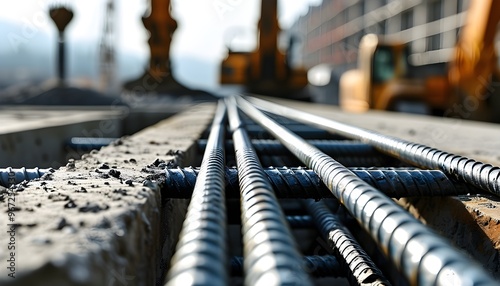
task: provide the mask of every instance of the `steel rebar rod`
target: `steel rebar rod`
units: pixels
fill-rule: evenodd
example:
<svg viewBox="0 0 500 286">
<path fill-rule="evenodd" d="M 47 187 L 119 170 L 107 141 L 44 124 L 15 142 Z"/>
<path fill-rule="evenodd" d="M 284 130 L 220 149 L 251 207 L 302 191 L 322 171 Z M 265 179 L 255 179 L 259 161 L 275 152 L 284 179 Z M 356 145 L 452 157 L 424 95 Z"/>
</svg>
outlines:
<svg viewBox="0 0 500 286">
<path fill-rule="evenodd" d="M 450 243 L 422 224 L 414 217 L 381 192 L 364 182 L 343 166 L 301 138 L 287 130 L 266 116 L 249 102 L 237 95 L 238 106 L 255 121 L 266 129 L 304 163 L 318 174 L 325 184 L 358 222 L 372 237 L 378 244 L 381 249 L 398 267 L 411 284 L 417 285 L 438 285 L 451 284 L 474 285 L 494 285 L 498 283 L 479 265 L 453 247 Z"/>
<path fill-rule="evenodd" d="M 313 128 L 309 128 L 308 126 L 300 125 L 293 125 L 290 129 L 299 134 L 304 138 L 317 139 L 333 139 L 331 138 L 342 139 L 337 136 L 333 135 L 328 132 L 324 130 Z M 247 130 L 248 134 L 255 138 L 260 139 L 265 139 L 269 138 L 268 133 L 261 127 L 257 125 L 246 125 L 245 129 Z"/>
<path fill-rule="evenodd" d="M 341 223 L 340 219 L 329 210 L 323 202 L 313 202 L 305 199 L 304 203 L 308 211 L 311 215 L 318 229 L 321 233 L 324 239 L 328 240 L 330 246 L 338 255 L 341 262 L 349 271 L 349 277 L 353 284 L 364 285 L 391 285 L 382 273 L 358 243 L 347 228 Z"/>
<path fill-rule="evenodd" d="M 308 142 L 325 153 L 334 155 L 347 156 L 381 156 L 371 145 L 352 140 L 308 140 Z M 279 142 L 275 140 L 265 139 L 255 139 L 250 141 L 257 153 L 269 155 L 288 155 L 289 151 Z M 207 142 L 204 138 L 203 139 L 198 140 L 198 147 L 201 151 L 205 149 Z M 226 149 L 234 149 L 232 140 L 228 140 L 226 144 Z"/>
<path fill-rule="evenodd" d="M 23 167 L 21 168 L 14 168 L 9 167 L 0 169 L 0 186 L 9 187 L 15 184 L 22 183 L 20 182 L 36 179 L 42 177 L 46 173 L 54 172 L 54 169 L 41 169 L 37 167 L 27 169 Z"/>
<path fill-rule="evenodd" d="M 220 101 L 211 127 L 211 131 L 201 166 L 200 173 L 197 179 L 182 228 L 176 250 L 171 262 L 172 266 L 167 275 L 167 285 L 226 285 L 228 281 L 228 273 L 227 248 L 225 197 L 224 190 L 225 184 L 224 180 L 225 156 L 224 145 L 226 108 L 224 103 Z"/>
<path fill-rule="evenodd" d="M 285 217 L 288 224 L 292 229 L 307 228 L 314 228 L 314 224 L 311 216 L 307 215 L 291 215 Z"/>
<path fill-rule="evenodd" d="M 335 256 L 331 255 L 325 255 L 323 256 L 316 255 L 312 256 L 304 256 L 303 261 L 310 275 L 317 277 L 345 277 L 346 275 L 345 271 L 342 270 L 338 261 Z M 230 261 L 230 266 L 232 275 L 237 276 L 241 276 L 243 271 L 243 267 L 244 261 L 243 257 L 235 256 Z"/>
<path fill-rule="evenodd" d="M 233 134 L 233 138 L 239 175 L 242 230 L 243 240 L 244 266 L 245 274 L 244 281 L 245 285 L 308 285 L 312 284 L 303 267 L 303 262 L 296 248 L 296 244 L 291 233 L 286 224 L 286 220 L 269 182 L 266 177 L 238 114 L 238 111 L 234 102 L 228 102 L 228 110 L 230 129 Z"/>
<path fill-rule="evenodd" d="M 463 156 L 453 154 L 424 145 L 411 142 L 391 136 L 381 134 L 377 132 L 362 128 L 352 126 L 305 112 L 275 104 L 251 97 L 250 101 L 262 109 L 283 116 L 317 127 L 321 128 L 348 138 L 361 141 L 372 145 L 378 150 L 384 153 L 406 162 L 422 168 L 434 169 L 438 169 L 451 176 L 480 188 L 500 197 L 500 167 L 485 164 Z"/>
<path fill-rule="evenodd" d="M 393 198 L 423 196 L 451 196 L 484 193 L 481 189 L 474 188 L 462 182 L 458 182 L 450 179 L 440 170 L 389 169 L 363 169 L 355 168 L 351 170 L 354 174 L 386 195 Z M 314 199 L 330 198 L 334 196 L 313 170 L 303 168 L 267 167 L 264 171 L 275 193 L 278 198 L 293 198 Z M 162 193 L 165 198 L 190 198 L 199 170 L 191 167 L 184 168 L 165 169 L 165 180 L 163 184 Z M 225 172 L 226 184 L 226 198 L 239 198 L 238 172 L 237 168 L 226 168 Z"/>
<path fill-rule="evenodd" d="M 315 226 L 310 215 L 286 215 L 285 218 L 289 227 L 292 229 L 310 229 L 315 228 Z M 241 225 L 241 220 L 237 218 L 233 217 L 229 218 L 228 219 L 228 224 L 231 225 Z"/>
<path fill-rule="evenodd" d="M 334 157 L 345 165 L 354 166 L 384 166 L 397 164 L 397 160 L 379 152 L 371 145 L 351 140 L 309 140 L 308 142 L 332 157 Z M 252 140 L 252 144 L 257 153 L 261 156 L 271 155 L 274 156 L 291 156 L 290 152 L 285 148 L 277 140 L 261 139 L 259 140 Z M 201 151 L 205 149 L 206 144 L 206 140 L 202 139 L 198 141 L 198 149 Z M 233 141 L 227 141 L 226 145 L 226 149 L 233 149 Z"/>
</svg>

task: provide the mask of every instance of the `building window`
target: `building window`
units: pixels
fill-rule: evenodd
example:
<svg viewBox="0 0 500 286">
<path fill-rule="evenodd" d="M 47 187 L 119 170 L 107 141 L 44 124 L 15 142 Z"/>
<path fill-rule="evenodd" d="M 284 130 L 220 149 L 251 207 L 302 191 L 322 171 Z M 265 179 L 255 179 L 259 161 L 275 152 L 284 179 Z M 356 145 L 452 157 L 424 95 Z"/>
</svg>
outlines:
<svg viewBox="0 0 500 286">
<path fill-rule="evenodd" d="M 427 37 L 427 50 L 430 51 L 435 50 L 439 50 L 441 47 L 441 34 L 437 34 L 435 35 L 434 35 Z"/>
<path fill-rule="evenodd" d="M 413 27 L 413 10 L 405 10 L 401 15 L 401 30 L 406 30 L 412 27 Z"/>
<path fill-rule="evenodd" d="M 464 11 L 468 8 L 469 2 L 468 0 L 457 0 L 457 12 L 459 13 Z"/>
<path fill-rule="evenodd" d="M 441 19 L 443 14 L 443 1 L 441 0 L 436 0 L 438 1 L 433 1 L 429 2 L 428 7 L 428 14 L 427 12 L 428 18 L 428 22 L 432 22 Z"/>
</svg>

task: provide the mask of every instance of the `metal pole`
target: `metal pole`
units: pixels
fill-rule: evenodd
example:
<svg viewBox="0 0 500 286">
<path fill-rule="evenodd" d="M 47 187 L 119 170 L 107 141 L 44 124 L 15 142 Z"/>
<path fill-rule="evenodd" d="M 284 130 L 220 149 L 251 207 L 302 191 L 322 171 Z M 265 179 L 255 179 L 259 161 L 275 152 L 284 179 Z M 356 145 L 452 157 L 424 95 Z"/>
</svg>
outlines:
<svg viewBox="0 0 500 286">
<path fill-rule="evenodd" d="M 65 80 L 65 47 L 64 32 L 59 32 L 58 41 L 58 74 L 60 81 L 60 85 L 64 84 Z"/>
</svg>

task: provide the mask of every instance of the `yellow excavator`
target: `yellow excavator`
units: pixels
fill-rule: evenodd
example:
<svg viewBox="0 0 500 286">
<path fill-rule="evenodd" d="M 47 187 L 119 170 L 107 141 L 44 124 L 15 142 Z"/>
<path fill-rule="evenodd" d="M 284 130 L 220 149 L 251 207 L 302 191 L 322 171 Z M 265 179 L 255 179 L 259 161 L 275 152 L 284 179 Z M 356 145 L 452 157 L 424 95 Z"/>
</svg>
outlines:
<svg viewBox="0 0 500 286">
<path fill-rule="evenodd" d="M 500 122 L 500 95 L 493 95 L 497 90 L 491 85 L 495 79 L 500 79 L 497 64 L 497 58 L 494 42 L 498 23 L 500 19 L 500 0 L 476 0 L 470 2 L 465 24 L 462 28 L 452 59 L 448 63 L 445 73 L 431 75 L 420 67 L 411 66 L 408 62 L 408 49 L 405 44 L 386 40 L 380 36 L 370 34 L 363 37 L 360 43 L 358 58 L 358 69 L 345 72 L 340 79 L 340 105 L 344 110 L 359 112 L 373 109 L 399 111 L 415 111 L 460 118 L 496 122 Z"/>
<path fill-rule="evenodd" d="M 303 69 L 292 69 L 287 60 L 287 55 L 281 52 L 278 47 L 278 39 L 280 28 L 277 17 L 277 0 L 261 0 L 261 6 L 260 19 L 258 23 L 258 46 L 256 50 L 252 52 L 247 52 L 229 51 L 228 55 L 223 61 L 221 67 L 220 84 L 234 84 L 243 85 L 248 92 L 273 96 L 286 97 L 290 97 L 298 99 L 307 99 L 307 95 L 303 92 L 303 88 L 307 85 L 307 72 Z"/>
</svg>

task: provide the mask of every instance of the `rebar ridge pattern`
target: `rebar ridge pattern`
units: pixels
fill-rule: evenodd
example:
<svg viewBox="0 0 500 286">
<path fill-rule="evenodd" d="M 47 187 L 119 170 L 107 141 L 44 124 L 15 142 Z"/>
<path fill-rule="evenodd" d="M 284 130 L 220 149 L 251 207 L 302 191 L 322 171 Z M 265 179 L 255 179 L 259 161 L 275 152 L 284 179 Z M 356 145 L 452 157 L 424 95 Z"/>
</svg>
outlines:
<svg viewBox="0 0 500 286">
<path fill-rule="evenodd" d="M 218 106 L 212 126 L 210 135 L 198 178 L 195 185 L 182 228 L 176 250 L 171 263 L 172 267 L 167 275 L 167 285 L 228 285 L 228 278 L 226 219 L 225 198 L 224 189 L 225 185 L 224 176 L 225 161 L 224 156 L 224 142 L 225 118 L 226 108 L 221 100 Z"/>
<path fill-rule="evenodd" d="M 367 253 L 360 246 L 349 231 L 331 211 L 327 208 L 323 202 L 312 202 L 307 199 L 304 203 L 312 217 L 323 237 L 329 241 L 330 245 L 338 254 L 342 259 L 342 263 L 350 270 L 348 276 L 352 284 L 365 285 L 391 285 L 382 273 L 372 261 Z"/>
<path fill-rule="evenodd" d="M 303 262 L 297 250 L 291 233 L 287 226 L 285 217 L 261 166 L 240 119 L 234 102 L 229 102 L 228 109 L 230 128 L 233 133 L 233 138 L 239 173 L 241 212 L 245 277 L 245 285 L 312 285 L 309 277 L 303 267 Z"/>
<path fill-rule="evenodd" d="M 372 237 L 383 251 L 399 268 L 410 284 L 419 285 L 442 285 L 446 284 L 479 285 L 496 285 L 497 283 L 481 266 L 472 261 L 450 245 L 451 244 L 423 225 L 389 198 L 376 189 L 361 180 L 346 168 L 334 160 L 266 116 L 247 101 L 240 97 L 236 97 L 239 107 L 255 121 L 266 129 L 304 163 L 316 172 L 333 194 L 346 208 L 349 212 Z M 347 135 L 358 130 L 354 127 L 346 126 L 340 135 Z M 360 140 L 359 136 L 349 135 L 355 139 Z M 296 114 L 280 114 L 286 116 L 296 116 Z"/>
<path fill-rule="evenodd" d="M 331 255 L 325 255 L 321 256 L 316 255 L 312 256 L 303 256 L 303 262 L 309 274 L 315 277 L 345 277 L 345 272 L 341 268 L 339 263 L 335 256 Z M 231 269 L 232 275 L 241 275 L 242 273 L 244 261 L 243 257 L 233 257 L 230 262 Z"/>
<path fill-rule="evenodd" d="M 481 189 L 472 187 L 464 183 L 449 179 L 441 170 L 430 170 L 378 168 L 351 168 L 350 170 L 357 176 L 386 195 L 394 198 L 424 196 L 451 196 L 484 193 Z M 334 197 L 314 171 L 306 168 L 268 167 L 263 169 L 277 197 L 284 198 L 320 199 Z M 191 167 L 185 168 L 165 169 L 165 185 L 163 192 L 166 198 L 189 198 L 199 171 L 200 170 Z M 226 178 L 226 198 L 239 198 L 238 170 L 234 168 L 226 168 L 225 174 Z"/>
<path fill-rule="evenodd" d="M 466 157 L 457 155 L 443 151 L 421 144 L 411 142 L 365 129 L 352 126 L 294 109 L 277 105 L 272 103 L 253 98 L 252 97 L 251 101 L 261 108 L 267 110 L 272 109 L 273 113 L 288 117 L 298 121 L 330 131 L 350 139 L 358 140 L 373 146 L 378 150 L 384 153 L 419 167 L 431 169 L 439 169 L 449 176 L 453 177 L 489 192 L 500 197 L 500 168 L 489 164 L 485 164 Z"/>
</svg>

